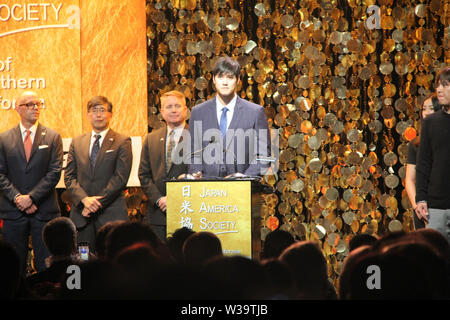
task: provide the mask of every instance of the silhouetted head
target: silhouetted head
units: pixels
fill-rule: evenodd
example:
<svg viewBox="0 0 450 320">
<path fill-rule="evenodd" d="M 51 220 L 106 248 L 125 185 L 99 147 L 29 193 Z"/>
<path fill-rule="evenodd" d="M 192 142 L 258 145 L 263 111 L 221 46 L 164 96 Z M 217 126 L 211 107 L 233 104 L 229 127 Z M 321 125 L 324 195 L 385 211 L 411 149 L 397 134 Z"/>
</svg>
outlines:
<svg viewBox="0 0 450 320">
<path fill-rule="evenodd" d="M 278 258 L 283 251 L 288 247 L 296 241 L 290 232 L 278 229 L 269 233 L 268 233 L 264 241 L 261 255 L 261 259 Z"/>
<path fill-rule="evenodd" d="M 202 264 L 214 257 L 223 255 L 221 243 L 219 239 L 215 234 L 208 232 L 196 232 L 187 238 L 183 246 L 183 250 L 184 262 L 188 264 Z"/>
</svg>

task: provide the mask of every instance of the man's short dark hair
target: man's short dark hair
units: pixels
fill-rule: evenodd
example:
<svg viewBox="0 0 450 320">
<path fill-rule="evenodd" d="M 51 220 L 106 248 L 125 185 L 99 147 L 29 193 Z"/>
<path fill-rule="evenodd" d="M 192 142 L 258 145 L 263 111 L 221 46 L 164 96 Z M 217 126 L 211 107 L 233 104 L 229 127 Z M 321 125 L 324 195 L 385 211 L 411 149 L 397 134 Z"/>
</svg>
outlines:
<svg viewBox="0 0 450 320">
<path fill-rule="evenodd" d="M 231 73 L 235 75 L 238 80 L 240 77 L 240 72 L 241 68 L 239 63 L 235 60 L 230 57 L 226 56 L 222 56 L 217 60 L 212 71 L 213 75 L 213 76 Z"/>
<path fill-rule="evenodd" d="M 439 71 L 439 72 L 436 78 L 436 85 L 437 87 L 440 83 L 441 84 L 444 86 L 445 86 L 450 84 L 450 66 L 448 67 L 446 67 Z"/>
<path fill-rule="evenodd" d="M 108 107 L 108 111 L 111 112 L 112 112 L 112 104 L 106 97 L 102 96 L 94 96 L 88 101 L 87 106 L 87 110 L 89 111 L 94 107 L 98 105 L 104 105 Z"/>
<path fill-rule="evenodd" d="M 75 252 L 76 246 L 76 228 L 73 222 L 69 218 L 65 217 L 58 217 L 51 220 L 44 226 L 42 233 L 44 242 L 50 253 L 54 256 L 69 256 Z"/>
</svg>

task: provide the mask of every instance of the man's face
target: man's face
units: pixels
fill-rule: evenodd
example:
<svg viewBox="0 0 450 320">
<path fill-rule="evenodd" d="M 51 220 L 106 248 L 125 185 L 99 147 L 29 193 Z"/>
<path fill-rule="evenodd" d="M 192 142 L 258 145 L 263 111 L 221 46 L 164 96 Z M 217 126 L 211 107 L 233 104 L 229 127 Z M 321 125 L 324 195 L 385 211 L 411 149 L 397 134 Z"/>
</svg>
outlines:
<svg viewBox="0 0 450 320">
<path fill-rule="evenodd" d="M 180 125 L 185 121 L 187 114 L 187 107 L 184 103 L 183 100 L 175 96 L 168 96 L 162 100 L 161 113 L 168 126 L 172 127 L 176 127 Z"/>
<path fill-rule="evenodd" d="M 229 96 L 234 94 L 239 81 L 239 79 L 232 73 L 222 73 L 214 76 L 213 77 L 213 82 L 215 86 L 217 92 L 222 96 Z"/>
<path fill-rule="evenodd" d="M 94 105 L 88 112 L 88 118 L 91 124 L 94 131 L 96 132 L 100 132 L 106 130 L 109 126 L 110 121 L 112 117 L 112 112 L 108 109 L 108 105 Z"/>
<path fill-rule="evenodd" d="M 32 92 L 26 92 L 17 99 L 16 104 L 16 110 L 19 114 L 21 118 L 21 121 L 23 125 L 29 124 L 33 125 L 38 121 L 42 104 L 37 94 Z"/>
<path fill-rule="evenodd" d="M 439 84 L 436 90 L 438 100 L 441 105 L 450 105 L 450 82 L 448 82 L 448 81 L 444 83 L 441 81 L 439 81 Z"/>
</svg>

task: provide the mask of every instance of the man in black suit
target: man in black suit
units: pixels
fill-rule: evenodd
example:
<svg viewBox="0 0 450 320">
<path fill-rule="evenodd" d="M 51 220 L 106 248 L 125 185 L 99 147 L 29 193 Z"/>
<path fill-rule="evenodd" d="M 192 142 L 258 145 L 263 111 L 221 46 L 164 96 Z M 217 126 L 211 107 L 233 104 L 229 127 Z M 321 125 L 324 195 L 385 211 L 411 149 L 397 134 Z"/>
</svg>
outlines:
<svg viewBox="0 0 450 320">
<path fill-rule="evenodd" d="M 59 133 L 38 123 L 42 103 L 38 95 L 31 91 L 25 91 L 16 100 L 15 108 L 20 117 L 20 123 L 15 127 L 4 132 L 0 136 L 0 218 L 4 219 L 3 230 L 3 238 L 14 246 L 19 255 L 21 272 L 25 273 L 28 250 L 28 238 L 31 233 L 32 245 L 35 257 L 35 266 L 38 272 L 45 269 L 45 259 L 50 255 L 42 239 L 42 230 L 46 222 L 60 215 L 60 210 L 55 189 L 61 174 L 63 158 L 62 139 Z"/>
<path fill-rule="evenodd" d="M 187 166 L 182 158 L 182 141 L 186 142 L 190 142 L 186 123 L 187 109 L 185 96 L 181 92 L 175 91 L 171 91 L 161 95 L 161 113 L 167 125 L 157 130 L 150 133 L 144 138 L 138 175 L 144 192 L 149 199 L 149 203 L 147 215 L 147 220 L 151 227 L 161 240 L 166 240 L 166 207 L 167 201 L 165 180 L 176 177 L 187 172 Z"/>
<path fill-rule="evenodd" d="M 126 202 L 123 194 L 130 175 L 132 163 L 132 156 L 131 139 L 110 129 L 109 124 L 112 117 L 112 104 L 105 96 L 95 96 L 88 101 L 87 108 L 88 112 L 87 116 L 92 126 L 93 131 L 73 138 L 69 151 L 64 177 L 64 181 L 72 203 L 70 216 L 77 228 L 79 242 L 88 242 L 91 250 L 95 253 L 95 238 L 98 230 L 108 222 L 118 220 L 128 220 L 128 215 Z"/>
</svg>

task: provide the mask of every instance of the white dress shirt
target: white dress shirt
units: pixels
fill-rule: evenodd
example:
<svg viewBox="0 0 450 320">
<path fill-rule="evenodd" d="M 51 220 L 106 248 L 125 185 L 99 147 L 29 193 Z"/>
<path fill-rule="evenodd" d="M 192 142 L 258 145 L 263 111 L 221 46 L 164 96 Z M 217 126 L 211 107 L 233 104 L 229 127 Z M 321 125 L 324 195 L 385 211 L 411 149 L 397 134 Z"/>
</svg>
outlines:
<svg viewBox="0 0 450 320">
<path fill-rule="evenodd" d="M 236 103 L 237 99 L 237 95 L 235 94 L 233 98 L 226 106 L 222 105 L 217 97 L 216 98 L 216 102 L 217 118 L 219 126 L 220 124 L 220 119 L 222 114 L 222 110 L 225 106 L 226 107 L 228 108 L 228 112 L 226 113 L 227 117 L 227 129 L 228 129 L 231 122 L 233 116 Z"/>
<path fill-rule="evenodd" d="M 34 143 L 34 139 L 36 134 L 37 128 L 37 122 L 31 127 L 28 129 L 27 129 L 23 126 L 21 122 L 19 123 L 22 137 L 22 140 L 23 142 L 27 134 L 26 130 L 30 130 L 31 132 L 30 136 L 32 144 Z"/>
<path fill-rule="evenodd" d="M 109 129 L 109 128 L 99 133 L 97 133 L 94 131 L 92 131 L 91 136 L 90 146 L 89 153 L 89 157 L 91 154 L 92 148 L 94 143 L 96 139 L 95 140 L 95 135 L 99 135 L 102 137 L 99 140 L 99 147 L 101 148 L 102 143 Z"/>
<path fill-rule="evenodd" d="M 185 127 L 185 121 L 184 123 L 179 126 L 178 126 L 175 128 L 173 128 L 167 127 L 166 142 L 166 149 L 167 151 L 169 140 L 169 136 L 172 130 L 174 133 L 175 147 L 176 147 L 182 134 Z"/>
</svg>

